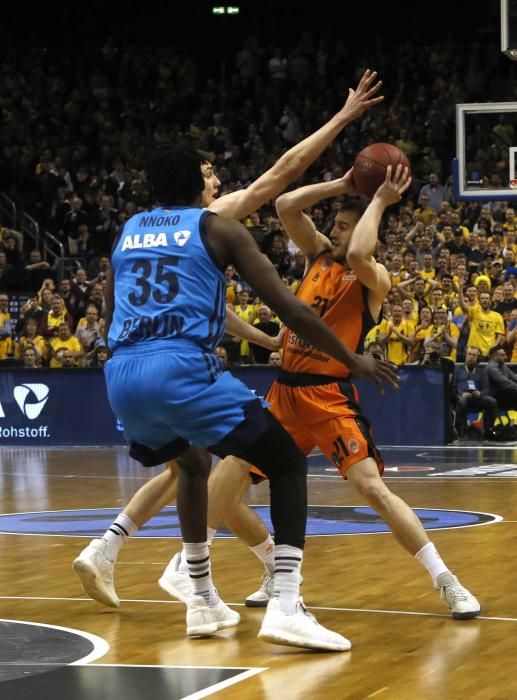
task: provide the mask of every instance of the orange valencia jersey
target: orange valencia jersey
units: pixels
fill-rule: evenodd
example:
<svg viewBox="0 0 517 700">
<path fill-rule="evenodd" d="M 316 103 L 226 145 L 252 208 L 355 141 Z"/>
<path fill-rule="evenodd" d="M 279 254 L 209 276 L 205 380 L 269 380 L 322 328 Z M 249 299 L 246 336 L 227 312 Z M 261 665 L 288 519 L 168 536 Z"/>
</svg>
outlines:
<svg viewBox="0 0 517 700">
<path fill-rule="evenodd" d="M 359 282 L 354 272 L 333 260 L 330 254 L 324 252 L 313 263 L 307 272 L 297 292 L 296 296 L 316 310 L 327 325 L 342 342 L 355 352 L 362 352 L 363 337 L 375 324 L 367 304 L 368 289 Z M 349 371 L 347 367 L 316 347 L 308 343 L 289 329 L 284 337 L 282 369 L 288 372 L 310 374 L 318 374 L 335 377 L 348 377 Z"/>
</svg>

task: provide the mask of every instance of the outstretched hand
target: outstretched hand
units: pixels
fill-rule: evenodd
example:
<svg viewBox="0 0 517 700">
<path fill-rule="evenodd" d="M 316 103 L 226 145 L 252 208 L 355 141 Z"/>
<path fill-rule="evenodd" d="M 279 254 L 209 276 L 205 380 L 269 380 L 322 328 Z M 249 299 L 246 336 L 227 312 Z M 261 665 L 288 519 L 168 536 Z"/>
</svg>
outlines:
<svg viewBox="0 0 517 700">
<path fill-rule="evenodd" d="M 384 393 L 382 386 L 383 381 L 396 390 L 399 388 L 400 379 L 395 370 L 395 365 L 388 361 L 376 359 L 370 356 L 366 356 L 356 355 L 355 361 L 353 367 L 349 367 L 352 373 L 357 376 L 369 379 L 377 385 L 382 393 Z"/>
<path fill-rule="evenodd" d="M 408 168 L 403 166 L 399 163 L 394 173 L 392 166 L 388 164 L 386 171 L 386 176 L 385 180 L 375 193 L 374 197 L 382 200 L 385 206 L 389 206 L 398 203 L 401 199 L 402 194 L 407 190 L 411 183 L 411 177 Z"/>
<path fill-rule="evenodd" d="M 380 96 L 374 97 L 382 85 L 382 81 L 377 81 L 377 72 L 366 69 L 356 89 L 349 88 L 349 94 L 345 104 L 342 110 L 343 115 L 350 121 L 354 120 L 363 114 L 369 108 L 383 101 L 384 97 Z"/>
</svg>

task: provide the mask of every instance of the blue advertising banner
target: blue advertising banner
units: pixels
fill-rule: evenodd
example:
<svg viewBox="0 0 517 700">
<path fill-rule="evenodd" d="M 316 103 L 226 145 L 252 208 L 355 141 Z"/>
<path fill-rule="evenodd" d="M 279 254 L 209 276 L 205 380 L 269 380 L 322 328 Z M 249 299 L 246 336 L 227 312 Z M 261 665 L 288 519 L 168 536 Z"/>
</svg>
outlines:
<svg viewBox="0 0 517 700">
<path fill-rule="evenodd" d="M 125 444 L 122 428 L 111 411 L 107 399 L 104 377 L 101 370 L 81 369 L 24 370 L 7 368 L 0 371 L 0 445 L 19 446 L 104 446 Z M 387 388 L 382 396 L 372 383 L 360 380 L 356 382 L 363 411 L 372 424 L 375 442 L 380 445 L 444 445 L 444 380 L 441 371 L 409 366 L 400 369 L 401 384 L 398 392 Z M 264 396 L 279 371 L 275 368 L 255 366 L 235 368 L 231 371 L 258 395 Z"/>
<path fill-rule="evenodd" d="M 445 423 L 444 419 L 445 399 L 444 375 L 440 369 L 425 368 L 417 366 L 405 366 L 399 368 L 400 386 L 397 391 L 384 386 L 384 394 L 379 393 L 378 389 L 370 382 L 365 380 L 354 380 L 359 392 L 360 404 L 364 414 L 372 425 L 375 443 L 379 445 L 445 445 Z"/>
<path fill-rule="evenodd" d="M 117 429 L 117 422 L 108 403 L 102 370 L 86 369 L 37 369 L 31 370 L 13 369 L 0 371 L 0 444 L 15 446 L 100 446 L 126 444 L 122 432 Z"/>
<path fill-rule="evenodd" d="M 400 388 L 396 391 L 385 386 L 383 395 L 370 381 L 358 379 L 353 381 L 359 392 L 360 404 L 364 414 L 372 425 L 375 442 L 380 445 L 443 445 L 445 441 L 444 410 L 444 379 L 441 369 L 431 369 L 414 366 L 406 366 L 398 369 L 400 380 Z M 279 371 L 268 367 L 239 367 L 231 371 L 258 394 L 264 396 Z"/>
<path fill-rule="evenodd" d="M 231 373 L 245 384 L 258 396 L 265 397 L 271 384 L 278 375 L 279 368 L 264 366 L 245 366 L 241 367 L 231 368 Z"/>
</svg>

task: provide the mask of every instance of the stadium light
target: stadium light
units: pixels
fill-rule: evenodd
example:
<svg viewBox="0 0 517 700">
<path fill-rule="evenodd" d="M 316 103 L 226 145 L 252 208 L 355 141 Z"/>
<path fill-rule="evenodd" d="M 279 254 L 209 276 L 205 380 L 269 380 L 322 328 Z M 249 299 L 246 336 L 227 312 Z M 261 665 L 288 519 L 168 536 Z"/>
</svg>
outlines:
<svg viewBox="0 0 517 700">
<path fill-rule="evenodd" d="M 212 6 L 212 14 L 217 15 L 238 15 L 240 12 L 240 6 Z"/>
</svg>

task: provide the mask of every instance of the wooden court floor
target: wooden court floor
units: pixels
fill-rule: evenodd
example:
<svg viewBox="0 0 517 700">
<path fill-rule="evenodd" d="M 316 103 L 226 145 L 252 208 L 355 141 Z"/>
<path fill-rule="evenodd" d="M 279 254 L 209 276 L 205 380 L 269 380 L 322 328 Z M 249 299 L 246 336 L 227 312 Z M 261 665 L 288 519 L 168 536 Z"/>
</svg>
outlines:
<svg viewBox="0 0 517 700">
<path fill-rule="evenodd" d="M 257 559 L 236 539 L 216 538 L 212 550 L 214 580 L 224 600 L 241 612 L 241 625 L 209 639 L 186 639 L 183 606 L 168 599 L 156 582 L 180 542 L 176 537 L 135 537 L 122 551 L 116 571 L 116 587 L 122 603 L 118 610 L 107 609 L 85 597 L 70 564 L 90 538 L 105 530 L 107 509 L 115 515 L 150 474 L 129 459 L 125 450 L 42 450 L 2 449 L 0 471 L 0 621 L 15 621 L 74 629 L 105 641 L 91 666 L 116 669 L 145 668 L 151 678 L 169 667 L 192 675 L 205 668 L 238 669 L 237 681 L 216 686 L 211 679 L 203 690 L 180 684 L 166 697 L 271 700 L 304 698 L 406 700 L 432 699 L 517 700 L 517 471 L 514 448 L 474 448 L 385 450 L 388 485 L 415 509 L 433 510 L 427 522 L 430 528 L 444 510 L 445 525 L 430 533 L 444 560 L 483 604 L 482 617 L 472 621 L 453 621 L 424 569 L 397 545 L 390 533 L 360 534 L 364 528 L 376 527 L 375 518 L 351 506 L 364 506 L 348 485 L 316 455 L 310 462 L 309 501 L 313 506 L 348 506 L 325 515 L 330 534 L 308 537 L 303 572 L 304 601 L 323 624 L 347 636 L 354 643 L 351 653 L 321 654 L 261 643 L 256 636 L 264 612 L 243 607 L 244 597 L 257 588 L 262 573 Z M 32 661 L 29 641 L 14 651 L 8 634 L 0 644 L 0 699 L 72 697 L 70 689 L 57 687 L 55 694 L 16 694 L 25 679 L 2 683 L 2 671 Z M 98 682 L 79 697 L 162 700 L 152 689 L 110 694 Z M 261 484 L 250 491 L 250 504 L 267 504 L 267 487 Z M 351 516 L 353 535 L 331 533 L 336 521 Z M 42 689 L 44 674 L 33 678 L 33 687 Z M 4 518 L 13 513 L 33 515 Z M 318 510 L 312 522 L 318 529 Z"/>
</svg>

